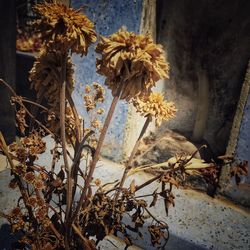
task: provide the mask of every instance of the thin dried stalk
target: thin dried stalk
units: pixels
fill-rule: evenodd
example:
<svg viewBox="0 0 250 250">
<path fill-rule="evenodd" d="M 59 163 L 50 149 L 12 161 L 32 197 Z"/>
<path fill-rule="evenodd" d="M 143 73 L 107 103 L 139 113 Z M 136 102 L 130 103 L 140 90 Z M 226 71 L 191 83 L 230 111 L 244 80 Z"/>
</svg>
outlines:
<svg viewBox="0 0 250 250">
<path fill-rule="evenodd" d="M 66 249 L 70 249 L 69 245 L 70 225 L 70 219 L 69 221 L 72 202 L 72 191 L 73 181 L 71 177 L 71 169 L 68 162 L 66 144 L 65 120 L 66 94 L 66 61 L 67 55 L 62 55 L 61 62 L 61 68 L 62 66 L 61 74 L 61 78 L 60 99 L 60 134 L 64 161 L 66 172 L 67 170 L 67 185 L 66 192 L 67 190 L 66 199 L 66 212 L 65 225 L 66 229 L 65 246 Z"/>
<path fill-rule="evenodd" d="M 87 177 L 78 203 L 74 214 L 72 217 L 72 222 L 75 220 L 83 204 L 86 199 L 86 194 L 89 188 L 96 165 L 99 159 L 100 152 L 110 123 L 117 104 L 119 100 L 123 85 L 121 84 L 115 96 L 114 97 L 105 121 L 100 135 L 95 153 L 91 163 Z"/>
<path fill-rule="evenodd" d="M 137 140 L 131 153 L 127 164 L 126 165 L 123 175 L 120 182 L 119 188 L 115 196 L 114 201 L 116 202 L 119 197 L 120 191 L 122 188 L 127 177 L 127 175 L 132 166 L 132 162 L 140 144 L 143 137 L 149 125 L 152 120 L 152 118 L 149 114 L 144 124 L 140 134 Z"/>
<path fill-rule="evenodd" d="M 54 138 L 56 138 L 55 134 L 47 128 L 40 122 L 36 119 L 35 118 L 22 102 L 22 101 L 18 101 L 17 103 L 22 107 L 23 107 L 28 115 L 42 128 Z M 2 79 L 0 79 L 0 83 L 3 83 L 10 91 L 13 95 L 15 97 L 20 97 L 21 99 L 22 100 L 22 97 L 18 96 L 10 85 Z"/>
<path fill-rule="evenodd" d="M 81 124 L 76 108 L 72 99 L 71 95 L 67 89 L 66 90 L 66 97 L 72 110 L 75 120 L 76 124 L 76 134 L 77 142 L 79 143 L 81 141 L 82 135 Z"/>
</svg>

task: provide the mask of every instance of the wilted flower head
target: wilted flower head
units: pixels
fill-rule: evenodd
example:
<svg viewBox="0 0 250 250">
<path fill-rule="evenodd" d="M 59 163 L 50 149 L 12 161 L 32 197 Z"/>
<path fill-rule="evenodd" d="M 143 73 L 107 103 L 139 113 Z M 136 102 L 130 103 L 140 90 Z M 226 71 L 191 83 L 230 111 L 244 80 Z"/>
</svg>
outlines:
<svg viewBox="0 0 250 250">
<path fill-rule="evenodd" d="M 64 5 L 60 3 L 46 3 L 36 5 L 35 9 L 40 15 L 40 19 L 36 22 L 36 26 L 37 30 L 41 33 L 42 38 L 48 46 L 51 46 L 62 51 L 66 52 L 71 48 L 71 52 L 86 55 L 88 48 L 90 44 L 96 41 L 96 34 L 94 30 L 94 25 L 85 15 L 81 13 L 81 9 L 75 10 Z"/>
<path fill-rule="evenodd" d="M 97 119 L 95 117 L 95 119 L 91 121 L 91 127 L 95 128 L 96 129 L 101 127 L 101 122 Z"/>
<path fill-rule="evenodd" d="M 8 184 L 9 188 L 14 189 L 18 186 L 17 181 L 16 179 L 12 179 L 9 184 L 9 186 Z"/>
<path fill-rule="evenodd" d="M 35 214 L 37 219 L 40 221 L 44 220 L 46 218 L 48 211 L 48 210 L 47 206 L 43 206 L 41 207 L 40 207 L 37 209 Z"/>
<path fill-rule="evenodd" d="M 96 108 L 97 107 L 97 103 L 103 103 L 105 99 L 105 91 L 103 87 L 98 83 L 97 82 L 93 82 L 92 88 L 88 84 L 85 88 L 85 93 L 87 94 L 83 96 L 84 102 L 85 108 L 86 106 L 87 112 L 88 112 Z"/>
<path fill-rule="evenodd" d="M 122 83 L 123 87 L 121 97 L 122 99 L 126 98 L 128 100 L 133 97 L 150 93 L 152 88 L 159 79 L 168 78 L 168 72 L 169 68 L 165 58 L 164 52 L 161 45 L 154 44 L 152 38 L 148 35 L 138 35 L 132 32 L 128 32 L 121 29 L 117 32 L 107 38 L 102 36 L 101 40 L 97 46 L 96 51 L 102 55 L 102 58 L 97 60 L 97 72 L 107 77 L 105 83 L 112 91 L 114 96 Z"/>
<path fill-rule="evenodd" d="M 141 98 L 137 98 L 132 101 L 135 108 L 136 108 L 137 112 L 144 116 L 146 116 L 150 115 L 154 117 L 155 117 L 156 126 L 160 126 L 162 121 L 164 120 L 168 120 L 174 117 L 177 110 L 173 102 L 169 102 L 165 101 L 163 96 L 162 94 L 153 92 L 149 96 L 145 96 Z"/>
<path fill-rule="evenodd" d="M 41 136 L 38 132 L 34 132 L 30 134 L 29 135 L 29 136 L 22 138 L 20 140 L 21 143 L 23 148 L 26 148 L 27 152 L 32 155 L 35 155 L 44 153 L 46 149 L 46 144 L 43 140 Z"/>
<path fill-rule="evenodd" d="M 26 115 L 26 111 L 22 106 L 16 113 L 16 127 L 19 128 L 19 129 L 22 135 L 23 134 L 25 133 L 26 126 L 27 128 L 28 126 L 25 119 Z"/>
<path fill-rule="evenodd" d="M 41 180 L 36 180 L 34 183 L 34 187 L 37 189 L 41 190 L 46 188 L 46 186 L 45 186 L 43 181 Z"/>
<path fill-rule="evenodd" d="M 51 106 L 55 108 L 55 109 L 59 107 L 59 103 L 61 75 L 61 70 L 62 66 L 61 61 L 61 56 L 62 56 L 60 51 L 52 51 L 48 52 L 43 50 L 36 60 L 30 72 L 30 76 L 29 78 L 32 83 L 32 87 L 35 89 L 38 98 L 44 96 L 48 101 Z M 74 74 L 73 66 L 69 57 L 68 56 L 66 66 L 66 73 L 67 87 L 70 93 L 73 91 L 74 82 L 73 79 L 73 72 Z"/>
<path fill-rule="evenodd" d="M 11 216 L 16 217 L 21 215 L 22 213 L 21 214 L 21 209 L 18 207 L 14 207 L 16 208 L 12 209 L 11 214 Z"/>
<path fill-rule="evenodd" d="M 37 197 L 35 196 L 32 196 L 28 197 L 28 198 L 26 202 L 27 205 L 33 207 L 37 204 Z"/>
<path fill-rule="evenodd" d="M 30 184 L 34 183 L 34 182 L 36 178 L 35 174 L 32 172 L 27 172 L 24 176 L 24 178 L 23 178 L 26 182 Z"/>
</svg>

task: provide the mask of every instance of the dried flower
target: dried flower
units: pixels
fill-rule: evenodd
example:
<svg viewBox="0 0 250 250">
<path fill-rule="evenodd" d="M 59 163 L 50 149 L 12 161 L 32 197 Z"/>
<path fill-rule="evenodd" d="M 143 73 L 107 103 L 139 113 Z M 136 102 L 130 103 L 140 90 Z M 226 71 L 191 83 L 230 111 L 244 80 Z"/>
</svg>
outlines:
<svg viewBox="0 0 250 250">
<path fill-rule="evenodd" d="M 75 125 L 76 123 L 74 115 L 72 110 L 71 107 L 67 106 L 66 109 L 65 114 L 66 112 L 65 117 L 66 128 L 67 134 L 68 136 L 73 137 L 72 129 L 73 130 L 75 129 Z"/>
<path fill-rule="evenodd" d="M 39 178 L 43 180 L 46 180 L 48 178 L 48 174 L 44 172 L 40 172 L 39 174 Z"/>
<path fill-rule="evenodd" d="M 17 183 L 16 179 L 12 179 L 9 184 L 9 188 L 14 189 L 17 187 Z"/>
<path fill-rule="evenodd" d="M 21 176 L 25 174 L 27 169 L 26 165 L 22 164 L 19 164 L 15 166 L 13 170 L 12 168 L 13 172 L 14 172 L 18 175 Z"/>
<path fill-rule="evenodd" d="M 44 199 L 42 198 L 37 198 L 37 205 L 41 207 L 45 206 L 45 204 L 46 204 Z"/>
<path fill-rule="evenodd" d="M 25 133 L 25 128 L 28 127 L 28 126 L 25 119 L 26 114 L 26 110 L 22 107 L 16 112 L 16 127 L 19 128 L 19 129 L 22 135 L 23 134 Z"/>
<path fill-rule="evenodd" d="M 142 95 L 150 93 L 152 88 L 159 79 L 168 78 L 168 72 L 169 68 L 164 56 L 164 52 L 161 45 L 154 44 L 152 38 L 148 35 L 138 35 L 132 32 L 128 32 L 121 29 L 120 30 L 107 38 L 101 36 L 101 40 L 97 46 L 96 51 L 102 55 L 102 58 L 97 60 L 97 72 L 107 77 L 105 83 L 112 91 L 114 96 L 122 83 L 123 86 L 121 98 L 129 100 L 129 99 L 138 95 Z"/>
<path fill-rule="evenodd" d="M 104 95 L 105 97 L 105 90 L 99 83 L 95 82 L 94 81 L 93 86 L 95 91 L 94 96 L 94 101 L 98 102 L 103 103 L 105 98 Z"/>
<path fill-rule="evenodd" d="M 53 111 L 59 110 L 60 89 L 62 65 L 61 60 L 62 55 L 60 50 L 58 51 L 53 51 L 49 52 L 45 51 L 42 51 L 39 56 L 36 60 L 34 64 L 32 69 L 31 69 L 29 78 L 32 83 L 32 87 L 35 89 L 38 98 L 45 97 L 50 105 L 53 109 Z M 66 64 L 66 74 L 67 88 L 70 94 L 72 92 L 74 87 L 73 72 L 74 74 L 73 66 L 69 57 L 68 56 Z"/>
<path fill-rule="evenodd" d="M 87 86 L 86 84 L 85 91 L 87 94 L 91 92 L 91 88 L 88 84 Z"/>
<path fill-rule="evenodd" d="M 34 183 L 34 182 L 36 178 L 34 173 L 32 172 L 27 172 L 24 176 L 24 178 L 23 178 L 26 182 L 30 184 Z"/>
<path fill-rule="evenodd" d="M 98 141 L 96 137 L 94 136 L 93 135 L 90 141 L 90 143 L 89 143 L 92 148 L 96 148 L 97 146 Z"/>
<path fill-rule="evenodd" d="M 44 218 L 46 219 L 42 220 L 42 223 L 45 228 L 49 227 L 52 222 L 51 221 L 49 218 Z M 52 250 L 54 249 L 49 242 L 47 245 L 46 243 L 45 250 L 53 249 Z"/>
<path fill-rule="evenodd" d="M 91 121 L 91 127 L 96 128 L 100 128 L 101 124 L 101 122 L 97 119 L 95 119 Z"/>
<path fill-rule="evenodd" d="M 96 34 L 94 30 L 94 25 L 85 15 L 81 13 L 81 9 L 75 10 L 73 8 L 69 8 L 64 5 L 60 3 L 46 3 L 36 5 L 35 9 L 40 15 L 40 19 L 36 23 L 36 27 L 38 31 L 42 34 L 42 39 L 48 47 L 52 46 L 52 47 L 60 50 L 66 52 L 70 49 L 72 53 L 77 53 L 82 55 L 86 55 L 90 44 L 96 41 Z"/>
<path fill-rule="evenodd" d="M 96 104 L 91 97 L 92 96 L 86 95 L 85 94 L 83 98 L 84 100 L 84 104 L 87 110 L 88 113 L 89 111 L 94 109 L 96 106 Z"/>
<path fill-rule="evenodd" d="M 39 133 L 37 132 L 33 132 L 27 137 L 22 138 L 20 141 L 22 145 L 22 147 L 27 149 L 29 153 L 29 154 L 34 155 L 41 154 L 45 152 L 46 148 L 46 144 L 42 139 Z"/>
<path fill-rule="evenodd" d="M 159 93 L 151 93 L 149 96 L 145 96 L 141 98 L 136 98 L 132 101 L 138 113 L 139 113 L 144 116 L 146 116 L 150 115 L 154 117 L 155 117 L 156 126 L 160 126 L 162 121 L 164 120 L 168 120 L 174 117 L 177 110 L 173 102 L 166 102 L 164 99 L 163 95 Z"/>
<path fill-rule="evenodd" d="M 31 52 L 38 52 L 41 48 L 41 41 L 40 34 L 36 33 L 29 33 L 18 30 L 16 42 L 16 49 L 20 51 Z"/>
<path fill-rule="evenodd" d="M 31 196 L 27 199 L 26 203 L 28 206 L 35 207 L 36 203 L 37 205 L 37 200 L 36 196 Z"/>
<path fill-rule="evenodd" d="M 96 186 L 100 186 L 101 185 L 101 181 L 98 177 L 97 180 L 96 178 L 94 182 Z"/>
<path fill-rule="evenodd" d="M 104 113 L 104 109 L 102 108 L 99 108 L 99 110 L 98 108 L 96 112 L 98 112 L 96 113 L 100 115 Z"/>
<path fill-rule="evenodd" d="M 19 160 L 20 163 L 25 163 L 28 157 L 28 153 L 26 149 L 22 147 L 18 147 L 15 152 L 16 155 L 18 160 Z"/>
<path fill-rule="evenodd" d="M 36 212 L 35 214 L 38 220 L 42 221 L 43 220 L 46 218 L 48 211 L 48 210 L 47 206 L 41 206 L 43 207 L 39 207 Z"/>
<path fill-rule="evenodd" d="M 41 180 L 36 180 L 34 183 L 34 187 L 39 190 L 42 190 L 46 188 L 46 187 L 43 181 Z"/>
<path fill-rule="evenodd" d="M 21 210 L 19 207 L 15 207 L 17 208 L 12 209 L 11 214 L 11 216 L 15 218 L 16 217 L 18 217 L 22 215 Z"/>
</svg>

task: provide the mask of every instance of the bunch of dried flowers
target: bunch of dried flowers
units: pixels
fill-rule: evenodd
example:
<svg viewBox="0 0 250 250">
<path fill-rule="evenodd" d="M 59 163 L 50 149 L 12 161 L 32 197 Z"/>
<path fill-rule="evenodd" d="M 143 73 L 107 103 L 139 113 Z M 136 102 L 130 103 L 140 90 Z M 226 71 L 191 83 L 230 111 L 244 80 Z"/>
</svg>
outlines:
<svg viewBox="0 0 250 250">
<path fill-rule="evenodd" d="M 0 214 L 8 220 L 12 228 L 13 232 L 22 231 L 24 235 L 19 241 L 19 248 L 24 250 L 27 246 L 33 249 L 96 249 L 99 242 L 109 234 L 122 234 L 128 246 L 132 244 L 130 232 L 136 233 L 142 238 L 141 228 L 145 225 L 145 217 L 149 215 L 153 222 L 148 228 L 153 246 L 160 246 L 164 248 L 168 239 L 168 224 L 159 220 L 150 212 L 150 208 L 158 203 L 158 197 L 163 197 L 167 213 L 170 205 L 174 204 L 174 195 L 171 188 L 180 186 L 186 174 L 202 174 L 202 169 L 206 169 L 206 177 L 210 170 L 214 172 L 215 165 L 203 165 L 192 170 L 190 163 L 193 157 L 176 157 L 174 161 L 162 163 L 161 168 L 153 178 L 140 185 L 134 179 L 127 188 L 124 185 L 126 178 L 133 173 L 145 169 L 140 166 L 132 170 L 132 161 L 148 126 L 154 116 L 158 126 L 163 121 L 174 117 L 176 110 L 173 103 L 165 102 L 163 96 L 157 93 L 151 93 L 151 89 L 159 79 L 168 78 L 168 66 L 161 46 L 154 44 L 149 35 L 138 35 L 132 32 L 121 30 L 107 38 L 102 37 L 96 50 L 103 57 L 97 60 L 97 71 L 106 77 L 106 84 L 111 90 L 114 97 L 104 123 L 102 127 L 98 118 L 104 111 L 100 106 L 104 100 L 104 88 L 98 83 L 85 87 L 84 102 L 87 113 L 92 116 L 90 128 L 85 127 L 84 120 L 79 117 L 71 96 L 74 85 L 72 64 L 69 57 L 70 52 L 86 55 L 88 50 L 88 46 L 96 40 L 96 36 L 92 22 L 78 10 L 74 10 L 59 3 L 46 3 L 37 5 L 36 10 L 40 13 L 40 18 L 36 24 L 37 28 L 41 33 L 45 44 L 31 71 L 30 79 L 38 95 L 38 101 L 34 102 L 16 95 L 13 89 L 4 81 L 0 79 L 1 83 L 8 87 L 12 95 L 12 104 L 21 109 L 17 113 L 17 127 L 24 135 L 28 126 L 25 119 L 29 115 L 38 127 L 16 142 L 8 146 L 0 132 L 0 153 L 5 155 L 10 165 L 11 173 L 13 177 L 9 185 L 12 189 L 19 188 L 21 195 L 16 207 L 8 214 L 4 213 Z M 120 180 L 103 184 L 99 179 L 93 180 L 93 176 L 100 154 L 104 139 L 117 103 L 121 99 L 131 100 L 141 115 L 146 116 L 146 120 L 138 139 L 126 164 Z M 41 166 L 37 160 L 46 150 L 46 145 L 43 139 L 45 133 L 50 134 L 54 141 L 54 146 L 51 150 L 52 158 L 51 166 Z M 149 206 L 142 196 L 138 196 L 136 192 L 156 181 L 160 181 L 162 189 L 146 196 L 152 196 L 152 201 Z M 48 115 L 45 123 L 38 121 L 33 113 L 25 105 L 30 104 Z M 132 225 L 127 224 L 122 220 L 127 214 L 131 219 Z M 41 98 L 46 98 L 49 108 L 41 106 Z M 73 154 L 69 152 L 67 142 L 72 145 Z M 147 168 L 154 168 L 157 166 L 147 166 Z M 163 246 L 160 239 L 164 239 Z M 78 184 L 82 181 L 83 185 Z"/>
</svg>

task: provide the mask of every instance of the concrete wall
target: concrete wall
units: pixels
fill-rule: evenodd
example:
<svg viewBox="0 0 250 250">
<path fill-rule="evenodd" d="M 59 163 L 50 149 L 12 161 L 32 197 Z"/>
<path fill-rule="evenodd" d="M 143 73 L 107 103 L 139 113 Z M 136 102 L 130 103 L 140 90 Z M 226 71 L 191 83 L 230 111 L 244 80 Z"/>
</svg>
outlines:
<svg viewBox="0 0 250 250">
<path fill-rule="evenodd" d="M 242 121 L 239 135 L 238 140 L 238 142 L 236 150 L 237 158 L 238 156 L 239 160 L 247 160 L 249 163 L 248 169 L 249 173 L 248 177 L 244 178 L 244 183 L 248 184 L 249 188 L 249 192 L 250 190 L 250 95 L 249 93 L 246 105 L 244 109 L 244 113 Z"/>
<path fill-rule="evenodd" d="M 250 136 L 249 132 L 250 130 L 250 60 L 249 62 L 241 92 L 241 95 L 238 103 L 236 112 L 227 149 L 227 155 L 234 155 L 237 160 L 242 161 L 248 161 L 248 176 L 242 178 L 242 182 L 237 186 L 234 180 L 230 178 L 230 167 L 223 167 L 220 182 L 221 186 L 220 193 L 230 198 L 239 203 L 250 207 L 250 198 L 249 194 L 250 188 Z"/>
<path fill-rule="evenodd" d="M 124 25 L 128 31 L 132 31 L 139 32 L 141 19 L 142 7 L 142 0 L 131 1 L 109 0 L 72 0 L 72 6 L 76 8 L 84 5 L 87 7 L 85 11 L 87 15 L 95 24 L 97 34 L 107 36 L 115 32 Z M 76 87 L 73 96 L 80 114 L 88 121 L 88 118 L 85 113 L 82 98 L 81 96 L 85 85 L 90 84 L 95 81 L 103 84 L 105 79 L 96 73 L 95 64 L 96 55 L 94 51 L 94 46 L 92 46 L 89 51 L 87 58 L 82 58 L 78 56 L 73 56 L 73 60 L 76 67 L 76 71 L 75 75 L 76 79 Z M 126 102 L 120 101 L 117 107 L 109 130 L 108 131 L 107 137 L 104 143 L 105 144 L 103 149 L 102 154 L 114 160 L 120 160 L 122 156 L 123 140 L 124 139 L 127 116 L 128 106 Z M 106 90 L 106 100 L 104 104 L 105 112 L 109 109 L 110 104 L 112 100 L 112 97 L 109 90 Z"/>
<path fill-rule="evenodd" d="M 167 50 L 170 64 L 170 78 L 166 83 L 166 98 L 174 100 L 178 109 L 177 117 L 165 125 L 169 128 L 175 129 L 187 136 L 192 140 L 196 139 L 196 135 L 200 134 L 198 140 L 205 139 L 211 147 L 212 151 L 216 155 L 224 154 L 226 149 L 235 112 L 239 98 L 245 71 L 249 59 L 250 43 L 250 20 L 249 15 L 250 5 L 250 1 L 241 0 L 237 1 L 231 0 L 212 0 L 190 1 L 181 0 L 177 1 L 171 0 L 158 1 L 158 42 L 162 43 Z"/>
</svg>

